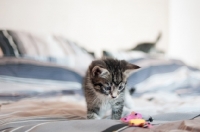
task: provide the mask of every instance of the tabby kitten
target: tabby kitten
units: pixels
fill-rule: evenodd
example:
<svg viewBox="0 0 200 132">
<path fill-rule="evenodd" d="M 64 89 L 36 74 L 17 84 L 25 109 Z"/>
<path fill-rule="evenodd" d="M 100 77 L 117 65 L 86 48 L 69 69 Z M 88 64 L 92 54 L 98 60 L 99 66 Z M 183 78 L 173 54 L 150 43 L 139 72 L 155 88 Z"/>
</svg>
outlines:
<svg viewBox="0 0 200 132">
<path fill-rule="evenodd" d="M 105 112 L 111 108 L 112 112 L 111 119 L 120 119 L 122 114 L 124 103 L 125 89 L 127 81 L 127 78 L 130 72 L 136 69 L 140 68 L 141 67 L 129 63 L 124 60 L 119 60 L 108 58 L 105 59 L 93 61 L 89 67 L 86 74 L 83 87 L 85 95 L 87 106 L 87 118 L 90 119 L 102 119 L 102 118 L 105 114 Z"/>
</svg>

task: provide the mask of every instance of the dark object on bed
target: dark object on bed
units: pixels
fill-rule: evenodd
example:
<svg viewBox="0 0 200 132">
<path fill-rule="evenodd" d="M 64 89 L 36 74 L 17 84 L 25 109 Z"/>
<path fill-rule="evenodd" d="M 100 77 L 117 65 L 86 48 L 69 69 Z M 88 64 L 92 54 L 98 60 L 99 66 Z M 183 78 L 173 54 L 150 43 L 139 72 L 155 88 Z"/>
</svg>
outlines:
<svg viewBox="0 0 200 132">
<path fill-rule="evenodd" d="M 110 58 L 114 57 L 107 51 L 103 50 L 102 54 L 104 55 L 102 56 L 108 57 L 112 57 Z"/>
<path fill-rule="evenodd" d="M 147 53 L 149 53 L 153 51 L 156 51 L 156 45 L 159 41 L 162 35 L 163 34 L 159 33 L 155 41 L 156 42 L 147 42 L 136 44 L 138 45 L 130 50 L 139 51 L 141 51 Z"/>
<path fill-rule="evenodd" d="M 129 93 L 132 95 L 134 93 L 136 89 L 133 87 L 129 89 Z"/>
<path fill-rule="evenodd" d="M 103 131 L 101 132 L 114 132 L 119 129 L 123 127 L 127 126 L 127 124 L 118 124 L 114 125 L 110 127 Z"/>
</svg>

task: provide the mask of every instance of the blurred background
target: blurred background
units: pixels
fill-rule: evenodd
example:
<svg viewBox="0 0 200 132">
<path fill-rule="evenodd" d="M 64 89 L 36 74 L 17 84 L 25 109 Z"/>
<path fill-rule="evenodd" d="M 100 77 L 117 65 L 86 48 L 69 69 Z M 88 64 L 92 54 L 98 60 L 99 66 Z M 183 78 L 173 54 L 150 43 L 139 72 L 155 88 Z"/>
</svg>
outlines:
<svg viewBox="0 0 200 132">
<path fill-rule="evenodd" d="M 132 93 L 139 111 L 147 111 L 152 110 L 152 113 L 166 112 L 166 110 L 173 111 L 175 107 L 181 111 L 196 110 L 200 110 L 198 106 L 200 89 L 200 26 L 200 0 L 108 0 L 30 0 L 0 0 L 0 88 L 1 98 L 7 100 L 18 100 L 27 97 L 37 96 L 45 97 L 57 93 L 57 95 L 67 94 L 68 95 L 74 94 L 82 96 L 81 91 L 82 80 L 88 66 L 92 60 L 106 56 L 125 60 L 143 67 L 131 75 L 129 79 L 128 88 L 134 88 L 136 93 Z M 170 108 L 168 105 L 163 106 L 163 104 L 171 104 Z M 174 100 L 178 101 L 175 104 Z"/>
<path fill-rule="evenodd" d="M 51 33 L 52 34 L 62 35 L 90 51 L 94 52 L 97 57 L 102 56 L 102 50 L 114 51 L 131 49 L 139 43 L 144 42 L 154 42 L 159 33 L 162 33 L 162 36 L 156 47 L 166 53 L 166 56 L 183 60 L 190 65 L 196 66 L 200 66 L 199 52 L 200 44 L 199 36 L 200 32 L 200 15 L 199 6 L 200 4 L 198 0 L 129 0 L 122 1 L 118 0 L 109 0 L 111 1 L 103 0 L 99 1 L 87 0 L 61 0 L 57 1 L 53 0 L 20 0 L 16 1 L 8 0 L 0 0 L 0 29 L 9 29 L 34 33 L 47 34 Z"/>
</svg>

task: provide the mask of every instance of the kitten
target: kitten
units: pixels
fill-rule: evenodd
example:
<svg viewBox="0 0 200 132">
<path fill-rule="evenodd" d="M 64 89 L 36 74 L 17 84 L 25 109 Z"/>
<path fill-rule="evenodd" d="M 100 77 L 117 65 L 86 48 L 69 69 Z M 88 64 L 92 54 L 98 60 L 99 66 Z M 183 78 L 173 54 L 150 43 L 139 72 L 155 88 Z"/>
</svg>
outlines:
<svg viewBox="0 0 200 132">
<path fill-rule="evenodd" d="M 89 67 L 86 74 L 83 87 L 85 95 L 87 106 L 87 118 L 90 119 L 100 119 L 104 116 L 106 111 L 111 108 L 112 113 L 111 118 L 112 119 L 120 119 L 122 114 L 124 103 L 125 98 L 124 98 L 126 91 L 125 89 L 127 81 L 127 78 L 131 71 L 132 71 L 141 67 L 129 63 L 124 60 L 119 60 L 108 58 L 107 59 L 97 60 L 93 61 Z"/>
</svg>

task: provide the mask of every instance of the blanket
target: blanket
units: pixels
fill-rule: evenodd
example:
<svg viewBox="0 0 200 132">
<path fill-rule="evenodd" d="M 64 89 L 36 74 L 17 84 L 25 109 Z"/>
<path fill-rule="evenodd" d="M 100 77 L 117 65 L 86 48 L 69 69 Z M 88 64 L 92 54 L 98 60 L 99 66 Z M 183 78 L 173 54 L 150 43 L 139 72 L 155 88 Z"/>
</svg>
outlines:
<svg viewBox="0 0 200 132">
<path fill-rule="evenodd" d="M 98 132 L 102 131 L 103 132 L 107 132 L 116 131 L 127 125 L 117 120 L 104 119 L 102 120 L 88 120 L 84 117 L 86 117 L 86 108 L 84 104 L 76 102 L 70 101 L 64 102 L 56 100 L 46 100 L 28 99 L 30 100 L 25 100 L 14 103 L 8 104 L 1 104 L 0 121 L 1 119 L 0 126 L 0 131 L 5 132 L 65 132 Z M 200 120 L 199 113 L 169 113 L 167 114 L 156 115 L 152 116 L 155 120 L 151 123 L 154 124 L 153 128 L 149 129 L 134 127 L 129 127 L 121 132 L 143 132 L 162 131 L 160 132 L 169 131 L 174 131 L 195 132 L 200 131 Z"/>
</svg>

